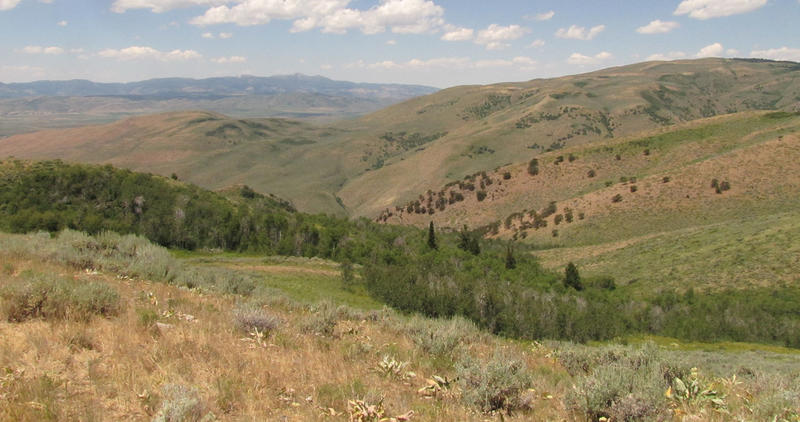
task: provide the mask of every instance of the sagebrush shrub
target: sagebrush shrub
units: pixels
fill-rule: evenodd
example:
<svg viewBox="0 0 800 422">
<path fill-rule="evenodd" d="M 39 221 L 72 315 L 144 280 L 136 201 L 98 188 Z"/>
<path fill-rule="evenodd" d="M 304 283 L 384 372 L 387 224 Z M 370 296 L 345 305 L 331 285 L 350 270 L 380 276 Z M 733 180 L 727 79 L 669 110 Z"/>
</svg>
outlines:
<svg viewBox="0 0 800 422">
<path fill-rule="evenodd" d="M 503 350 L 496 350 L 491 358 L 486 361 L 481 361 L 468 356 L 457 363 L 456 370 L 462 390 L 462 399 L 466 404 L 478 407 L 484 412 L 503 410 L 509 412 L 529 406 L 525 393 L 532 383 L 525 362 Z"/>
</svg>

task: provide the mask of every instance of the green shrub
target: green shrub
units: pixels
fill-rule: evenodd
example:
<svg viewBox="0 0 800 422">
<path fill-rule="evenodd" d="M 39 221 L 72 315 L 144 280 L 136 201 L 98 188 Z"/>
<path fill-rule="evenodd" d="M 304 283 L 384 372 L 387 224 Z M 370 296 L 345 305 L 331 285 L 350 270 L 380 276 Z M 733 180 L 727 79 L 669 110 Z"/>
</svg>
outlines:
<svg viewBox="0 0 800 422">
<path fill-rule="evenodd" d="M 487 194 L 484 190 L 479 190 L 476 192 L 476 196 L 478 201 L 482 201 L 486 198 Z"/>
<path fill-rule="evenodd" d="M 484 412 L 503 410 L 510 412 L 515 410 L 529 407 L 530 403 L 525 394 L 532 382 L 525 363 L 520 359 L 503 350 L 496 350 L 491 358 L 486 363 L 467 356 L 456 364 L 456 371 L 463 392 L 462 399 L 466 404 L 477 407 Z"/>
<path fill-rule="evenodd" d="M 120 299 L 117 291 L 105 283 L 95 282 L 81 283 L 77 281 L 53 276 L 36 275 L 22 280 L 16 280 L 0 289 L 0 297 L 2 301 L 3 313 L 9 322 L 19 322 L 35 318 L 42 318 L 48 320 L 68 319 L 73 320 L 87 320 L 93 315 L 110 316 L 118 314 L 120 310 Z"/>
<path fill-rule="evenodd" d="M 411 338 L 425 353 L 438 357 L 446 356 L 451 357 L 459 353 L 460 347 L 469 343 L 480 337 L 481 333 L 472 321 L 459 316 L 446 320 L 432 319 L 414 315 L 406 324 L 406 330 Z"/>
<path fill-rule="evenodd" d="M 613 203 L 617 203 L 621 202 L 623 198 L 621 194 L 617 194 L 612 197 L 612 201 Z"/>
<path fill-rule="evenodd" d="M 567 395 L 565 403 L 572 411 L 586 416 L 595 421 L 602 417 L 620 421 L 630 421 L 654 419 L 667 413 L 667 404 L 664 394 L 671 382 L 671 374 L 680 371 L 667 364 L 655 345 L 649 344 L 639 349 L 623 349 L 619 347 L 613 347 L 596 350 L 585 348 L 577 348 L 567 352 L 559 352 L 558 358 L 570 372 L 580 376 L 576 385 Z"/>
</svg>

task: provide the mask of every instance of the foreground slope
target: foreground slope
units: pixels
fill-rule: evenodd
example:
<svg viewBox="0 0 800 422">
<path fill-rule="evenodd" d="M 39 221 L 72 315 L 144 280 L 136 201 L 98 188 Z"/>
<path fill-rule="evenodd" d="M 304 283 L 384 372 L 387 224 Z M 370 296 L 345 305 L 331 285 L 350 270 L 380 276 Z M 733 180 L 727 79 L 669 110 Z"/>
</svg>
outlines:
<svg viewBox="0 0 800 422">
<path fill-rule="evenodd" d="M 685 344 L 663 338 L 659 345 L 586 347 L 568 343 L 517 343 L 482 332 L 463 319 L 441 320 L 403 315 L 366 301 L 354 302 L 358 295 L 346 292 L 338 302 L 308 300 L 318 291 L 340 283 L 330 262 L 297 259 L 279 262 L 254 258 L 212 256 L 178 262 L 165 250 L 133 236 L 103 235 L 95 239 L 71 231 L 56 236 L 0 234 L 0 335 L 0 420 L 63 420 L 92 418 L 123 420 L 275 420 L 394 421 L 577 420 L 605 418 L 616 420 L 795 420 L 798 416 L 797 352 L 788 349 L 747 344 Z M 295 283 L 306 283 L 305 298 L 286 297 Z M 169 266 L 179 279 L 164 284 L 162 267 Z M 229 286 L 254 283 L 255 289 L 232 292 Z M 40 297 L 39 307 L 27 306 Z"/>
<path fill-rule="evenodd" d="M 37 133 L 0 140 L 0 156 L 15 155 L 21 158 L 67 158 L 74 161 L 107 162 L 166 175 L 174 171 L 188 180 L 213 189 L 227 183 L 246 183 L 262 192 L 272 192 L 292 200 L 300 209 L 372 216 L 389 207 L 414 199 L 418 194 L 471 174 L 511 163 L 521 163 L 540 153 L 626 136 L 700 118 L 750 110 L 797 110 L 800 96 L 800 67 L 797 63 L 747 60 L 706 59 L 669 62 L 648 62 L 560 78 L 483 86 L 462 86 L 419 97 L 360 118 L 339 123 L 328 129 L 296 125 L 278 136 L 286 141 L 280 145 L 243 127 L 226 133 L 224 150 L 205 135 L 216 130 L 210 127 L 186 133 L 188 123 L 202 117 L 152 116 L 102 128 L 91 128 Z M 83 148 L 70 147 L 71 139 L 81 139 Z M 161 154 L 169 148 L 190 153 Z M 114 157 L 102 152 L 105 145 L 114 150 Z M 160 157 L 169 158 L 169 163 L 157 163 Z M 162 128 L 154 132 L 149 126 Z"/>
</svg>

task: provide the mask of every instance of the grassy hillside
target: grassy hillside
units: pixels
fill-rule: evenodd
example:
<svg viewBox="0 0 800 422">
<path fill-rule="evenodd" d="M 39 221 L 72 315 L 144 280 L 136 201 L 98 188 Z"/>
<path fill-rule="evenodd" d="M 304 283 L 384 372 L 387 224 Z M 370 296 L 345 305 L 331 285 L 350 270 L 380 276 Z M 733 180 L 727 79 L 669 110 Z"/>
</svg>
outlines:
<svg viewBox="0 0 800 422">
<path fill-rule="evenodd" d="M 306 123 L 281 119 L 257 119 L 253 120 L 233 119 L 221 115 L 205 112 L 179 112 L 132 118 L 108 125 L 33 133 L 0 140 L 0 156 L 37 159 L 58 158 L 74 162 L 100 163 L 168 176 L 176 174 L 179 178 L 210 189 L 246 184 L 261 192 L 269 192 L 291 200 L 302 210 L 324 210 L 332 214 L 344 214 L 343 209 L 336 203 L 333 193 L 333 186 L 344 177 L 340 162 L 323 159 L 325 152 L 333 148 L 338 130 L 311 126 Z M 323 204 L 334 205 L 326 209 Z"/>
<path fill-rule="evenodd" d="M 4 340 L 0 345 L 0 418 L 11 420 L 58 420 L 92 418 L 126 420 L 339 420 L 376 421 L 384 417 L 399 421 L 472 420 L 591 419 L 694 418 L 716 421 L 746 419 L 791 421 L 798 416 L 797 353 L 787 349 L 730 343 L 720 345 L 684 344 L 664 337 L 643 346 L 579 346 L 568 343 L 513 342 L 481 332 L 464 319 L 436 320 L 377 309 L 368 298 L 342 290 L 336 266 L 321 260 L 274 261 L 257 258 L 209 256 L 177 262 L 169 253 L 138 238 L 104 235 L 99 249 L 83 249 L 78 246 L 94 240 L 69 231 L 56 238 L 0 234 L 0 333 Z M 178 278 L 172 283 L 162 283 L 162 265 L 169 265 Z M 318 301 L 315 295 L 332 289 L 340 292 L 333 300 Z M 253 283 L 253 289 L 229 289 L 234 284 Z M 191 289 L 177 287 L 190 280 L 196 283 Z"/>
<path fill-rule="evenodd" d="M 642 137 L 633 137 L 560 150 L 536 156 L 536 163 L 507 166 L 460 181 L 384 212 L 379 221 L 423 226 L 432 220 L 440 226 L 482 228 L 488 236 L 515 240 L 536 246 L 545 266 L 559 268 L 573 260 L 590 275 L 613 275 L 619 285 L 628 286 L 634 291 L 651 292 L 656 287 L 684 291 L 688 289 L 750 288 L 783 283 L 796 284 L 799 267 L 790 238 L 800 220 L 797 213 L 800 178 L 796 164 L 800 159 L 800 115 L 789 113 L 745 113 L 702 120 Z"/>
<path fill-rule="evenodd" d="M 217 115 L 171 114 L 132 119 L 113 125 L 61 131 L 50 131 L 0 140 L 0 156 L 14 155 L 20 158 L 62 158 L 77 161 L 111 163 L 125 167 L 167 175 L 176 172 L 181 177 L 205 187 L 216 188 L 231 184 L 247 184 L 262 192 L 272 192 L 293 201 L 301 210 L 330 212 L 359 216 L 375 216 L 382 210 L 414 199 L 418 194 L 471 174 L 511 163 L 527 162 L 531 157 L 544 152 L 614 139 L 700 118 L 750 110 L 796 110 L 800 99 L 800 66 L 795 63 L 743 60 L 706 59 L 670 62 L 649 62 L 561 78 L 484 86 L 462 86 L 419 97 L 360 118 L 337 123 L 328 129 L 285 121 L 238 121 Z M 269 130 L 253 127 L 259 124 L 269 126 Z"/>
</svg>

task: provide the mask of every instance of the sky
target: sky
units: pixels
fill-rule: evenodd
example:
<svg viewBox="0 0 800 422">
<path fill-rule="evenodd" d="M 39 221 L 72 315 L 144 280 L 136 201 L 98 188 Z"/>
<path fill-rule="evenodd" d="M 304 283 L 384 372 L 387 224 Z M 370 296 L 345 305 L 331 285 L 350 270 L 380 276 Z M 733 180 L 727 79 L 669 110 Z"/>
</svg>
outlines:
<svg viewBox="0 0 800 422">
<path fill-rule="evenodd" d="M 800 61 L 800 0 L 499 0 L 491 1 L 469 0 L 0 0 L 0 82 L 24 82 L 36 80 L 87 79 L 100 82 L 125 82 L 165 77 L 264 76 L 299 73 L 359 82 L 422 84 L 442 88 L 456 85 L 519 81 L 573 74 L 649 60 L 668 60 L 704 57 L 749 57 Z"/>
</svg>

